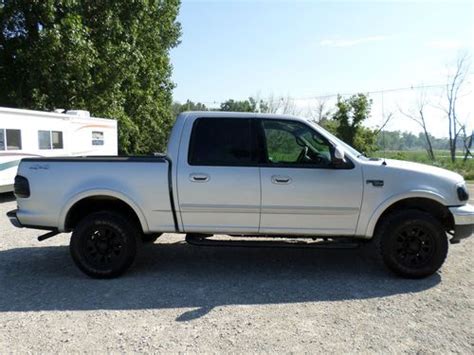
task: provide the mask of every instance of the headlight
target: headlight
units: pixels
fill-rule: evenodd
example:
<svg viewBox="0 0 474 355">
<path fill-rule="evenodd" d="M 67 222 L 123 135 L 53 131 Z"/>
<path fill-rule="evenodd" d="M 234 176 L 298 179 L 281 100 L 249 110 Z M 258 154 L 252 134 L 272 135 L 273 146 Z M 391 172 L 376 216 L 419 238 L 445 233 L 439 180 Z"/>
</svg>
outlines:
<svg viewBox="0 0 474 355">
<path fill-rule="evenodd" d="M 461 184 L 463 185 L 458 185 L 457 190 L 458 199 L 461 201 L 465 201 L 469 200 L 469 194 L 467 188 L 465 184 Z"/>
</svg>

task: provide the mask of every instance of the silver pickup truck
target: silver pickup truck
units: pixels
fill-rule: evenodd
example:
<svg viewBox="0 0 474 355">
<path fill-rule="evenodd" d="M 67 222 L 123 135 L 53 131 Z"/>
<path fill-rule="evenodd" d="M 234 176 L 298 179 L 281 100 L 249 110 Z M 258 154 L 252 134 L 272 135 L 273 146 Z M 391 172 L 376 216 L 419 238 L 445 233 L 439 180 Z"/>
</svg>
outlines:
<svg viewBox="0 0 474 355">
<path fill-rule="evenodd" d="M 72 232 L 70 247 L 72 258 L 79 268 L 89 276 L 101 278 L 115 277 L 123 273 L 134 261 L 138 242 L 155 240 L 162 232 L 187 233 L 186 241 L 198 245 L 253 245 L 274 240 L 274 245 L 292 245 L 314 247 L 353 247 L 370 240 L 389 269 L 402 276 L 415 278 L 428 276 L 441 268 L 447 254 L 449 242 L 456 243 L 472 234 L 474 226 L 474 207 L 468 204 L 469 197 L 463 177 L 452 172 L 429 166 L 393 160 L 367 158 L 314 123 L 304 119 L 290 116 L 212 112 L 187 112 L 178 116 L 170 137 L 166 155 L 131 157 L 30 158 L 21 160 L 14 186 L 18 209 L 7 213 L 14 226 L 49 230 L 38 239 L 43 240 L 62 232 Z M 215 234 L 232 236 L 224 240 L 216 238 Z"/>
</svg>

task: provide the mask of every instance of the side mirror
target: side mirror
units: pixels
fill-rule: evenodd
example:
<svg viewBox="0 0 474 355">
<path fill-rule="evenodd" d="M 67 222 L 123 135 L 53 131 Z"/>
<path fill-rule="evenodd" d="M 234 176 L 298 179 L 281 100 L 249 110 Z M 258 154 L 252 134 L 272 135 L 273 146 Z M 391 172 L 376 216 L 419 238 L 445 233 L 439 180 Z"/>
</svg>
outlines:
<svg viewBox="0 0 474 355">
<path fill-rule="evenodd" d="M 345 154 L 343 149 L 341 146 L 337 146 L 335 147 L 334 156 L 334 160 L 333 162 L 337 164 L 344 163 L 345 161 Z"/>
</svg>

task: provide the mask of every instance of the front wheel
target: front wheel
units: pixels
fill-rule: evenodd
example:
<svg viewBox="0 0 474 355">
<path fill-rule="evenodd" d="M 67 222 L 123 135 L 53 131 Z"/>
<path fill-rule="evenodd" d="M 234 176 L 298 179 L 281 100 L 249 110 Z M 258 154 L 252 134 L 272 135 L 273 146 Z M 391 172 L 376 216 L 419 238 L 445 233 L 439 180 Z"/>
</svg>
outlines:
<svg viewBox="0 0 474 355">
<path fill-rule="evenodd" d="M 138 231 L 136 227 L 121 215 L 116 213 L 103 211 L 90 214 L 80 221 L 72 233 L 70 244 L 70 252 L 73 259 L 78 268 L 90 277 L 97 278 L 111 278 L 116 277 L 122 274 L 130 267 L 134 260 L 136 255 L 138 235 Z"/>
<path fill-rule="evenodd" d="M 379 252 L 386 266 L 392 271 L 399 275 L 409 278 L 422 278 L 434 274 L 443 264 L 448 252 L 448 240 L 443 226 L 439 221 L 429 214 L 418 210 L 406 210 L 393 213 L 385 218 L 377 230 L 375 238 Z"/>
</svg>

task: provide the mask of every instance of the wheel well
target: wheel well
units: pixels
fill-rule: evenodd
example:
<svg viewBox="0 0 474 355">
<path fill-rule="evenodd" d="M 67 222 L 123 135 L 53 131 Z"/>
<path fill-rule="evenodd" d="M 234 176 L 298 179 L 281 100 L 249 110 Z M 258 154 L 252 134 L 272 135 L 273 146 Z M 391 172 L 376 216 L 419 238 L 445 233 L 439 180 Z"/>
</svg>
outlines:
<svg viewBox="0 0 474 355">
<path fill-rule="evenodd" d="M 117 198 L 109 196 L 94 196 L 85 198 L 75 203 L 70 209 L 67 214 L 65 222 L 65 229 L 69 231 L 74 229 L 79 222 L 86 216 L 92 213 L 100 211 L 114 211 L 124 216 L 142 231 L 142 227 L 139 219 L 133 208 L 123 201 Z"/>
<path fill-rule="evenodd" d="M 447 207 L 436 201 L 428 198 L 408 198 L 396 202 L 387 208 L 378 219 L 375 229 L 376 230 L 380 223 L 385 217 L 394 212 L 397 211 L 409 209 L 414 209 L 422 211 L 427 213 L 431 215 L 441 222 L 447 231 L 454 230 L 454 220 L 452 215 Z"/>
</svg>

